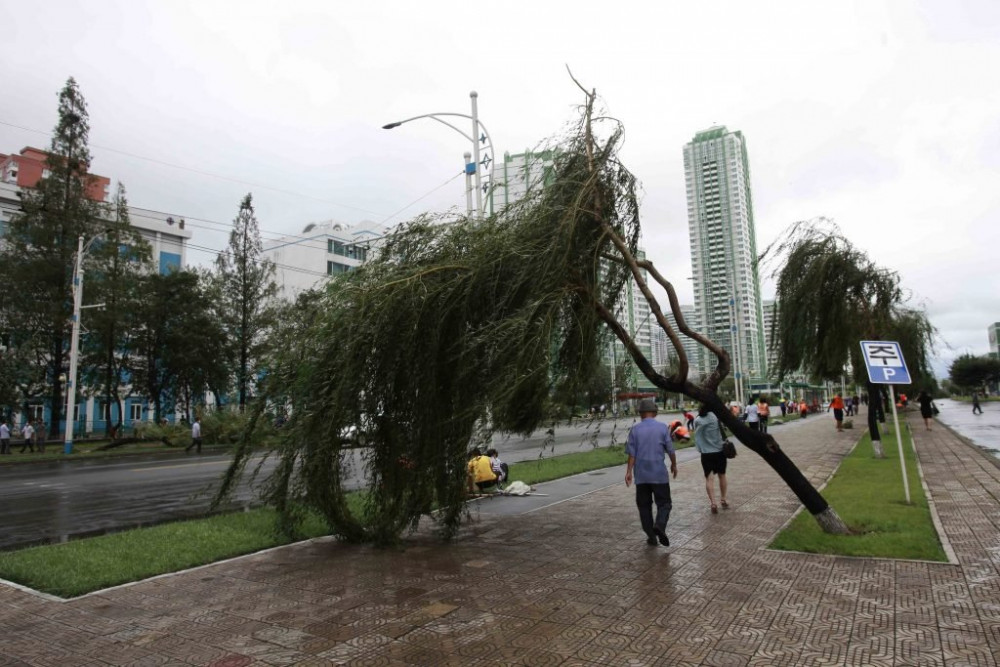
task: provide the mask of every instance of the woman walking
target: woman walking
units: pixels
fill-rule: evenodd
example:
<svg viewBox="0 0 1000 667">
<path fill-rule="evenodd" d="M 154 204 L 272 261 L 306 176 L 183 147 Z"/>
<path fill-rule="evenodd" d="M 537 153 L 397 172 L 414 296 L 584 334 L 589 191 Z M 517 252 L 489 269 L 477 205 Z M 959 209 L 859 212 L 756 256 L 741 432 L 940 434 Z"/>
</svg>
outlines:
<svg viewBox="0 0 1000 667">
<path fill-rule="evenodd" d="M 702 404 L 699 408 L 698 415 L 694 422 L 695 428 L 695 445 L 701 456 L 701 461 L 705 477 L 706 489 L 710 502 L 710 507 L 713 514 L 718 514 L 718 507 L 716 503 L 712 478 L 713 472 L 719 479 L 720 501 L 723 509 L 728 509 L 729 505 L 726 500 L 727 484 L 726 472 L 727 468 L 727 459 L 723 451 L 723 439 L 720 424 L 717 417 L 709 411 L 706 405 Z"/>
<path fill-rule="evenodd" d="M 931 396 L 926 391 L 922 390 L 917 398 L 920 408 L 921 415 L 925 423 L 926 430 L 931 431 L 931 423 L 933 420 L 933 402 Z"/>
</svg>

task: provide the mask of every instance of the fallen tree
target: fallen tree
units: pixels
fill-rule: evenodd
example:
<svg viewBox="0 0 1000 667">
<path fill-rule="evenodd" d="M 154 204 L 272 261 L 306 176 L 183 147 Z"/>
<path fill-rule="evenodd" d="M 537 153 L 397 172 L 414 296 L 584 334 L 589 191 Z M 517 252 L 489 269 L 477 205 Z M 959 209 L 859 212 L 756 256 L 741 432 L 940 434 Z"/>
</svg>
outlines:
<svg viewBox="0 0 1000 667">
<path fill-rule="evenodd" d="M 336 534 L 347 540 L 390 543 L 433 509 L 445 536 L 453 534 L 464 513 L 467 449 L 494 432 L 528 434 L 547 422 L 550 396 L 559 388 L 576 385 L 593 375 L 608 331 L 618 337 L 647 378 L 660 388 L 704 402 L 740 441 L 768 463 L 828 532 L 846 533 L 846 525 L 769 435 L 750 430 L 727 410 L 716 390 L 731 368 L 728 352 L 686 325 L 673 287 L 649 261 L 636 257 L 640 226 L 636 179 L 617 159 L 623 129 L 615 120 L 594 114 L 595 94 L 586 90 L 579 121 L 558 146 L 554 179 L 534 194 L 486 218 L 417 218 L 387 237 L 370 263 L 331 280 L 322 292 L 302 298 L 280 332 L 246 433 L 250 434 L 267 406 L 290 406 L 275 452 L 279 463 L 268 480 L 265 497 L 279 509 L 290 531 L 305 507 L 320 511 Z M 627 280 L 635 281 L 680 360 L 669 378 L 657 372 L 618 319 L 621 292 Z M 368 489 L 365 511 L 351 512 L 343 485 L 351 466 L 344 435 L 353 428 L 362 431 L 370 445 L 363 457 Z M 689 361 L 679 338 L 683 333 L 715 354 L 716 369 L 700 385 L 689 379 Z M 223 500 L 247 465 L 252 451 L 249 435 L 240 443 L 216 499 Z M 651 291 L 646 275 L 665 289 L 679 330 L 674 330 Z"/>
</svg>

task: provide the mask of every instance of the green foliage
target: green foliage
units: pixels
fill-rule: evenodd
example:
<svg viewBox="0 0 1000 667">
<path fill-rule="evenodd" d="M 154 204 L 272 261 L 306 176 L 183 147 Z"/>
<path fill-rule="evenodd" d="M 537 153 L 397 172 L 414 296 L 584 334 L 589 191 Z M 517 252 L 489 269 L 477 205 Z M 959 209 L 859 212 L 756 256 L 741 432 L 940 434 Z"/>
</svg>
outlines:
<svg viewBox="0 0 1000 667">
<path fill-rule="evenodd" d="M 878 266 L 825 219 L 796 225 L 783 237 L 785 241 L 765 251 L 765 256 L 773 251 L 785 261 L 773 274 L 777 281 L 778 316 L 775 320 L 778 377 L 804 370 L 813 378 L 839 380 L 849 362 L 855 369 L 864 369 L 860 340 L 894 340 L 900 343 L 909 368 L 918 385 L 933 377 L 929 362 L 929 349 L 936 332 L 921 309 L 907 307 L 898 274 Z"/>
<path fill-rule="evenodd" d="M 128 384 L 127 375 L 135 349 L 137 329 L 136 316 L 141 307 L 142 297 L 140 290 L 143 275 L 149 271 L 151 264 L 151 249 L 138 231 L 131 227 L 124 187 L 119 183 L 114 204 L 114 220 L 106 224 L 105 231 L 89 250 L 85 265 L 87 270 L 84 282 L 86 302 L 104 306 L 84 311 L 86 332 L 81 338 L 81 357 L 80 368 L 81 384 L 92 389 L 95 394 L 103 398 L 105 405 L 117 404 L 118 426 L 122 423 L 123 413 L 122 404 L 123 390 Z M 106 426 L 109 432 L 114 425 L 109 418 Z"/>
<path fill-rule="evenodd" d="M 1000 360 L 987 355 L 977 356 L 966 353 L 956 358 L 952 363 L 949 369 L 949 377 L 952 384 L 966 391 L 981 391 L 986 384 L 1000 381 Z"/>
<path fill-rule="evenodd" d="M 178 271 L 163 275 L 153 273 L 142 278 L 140 289 L 143 299 L 137 310 L 136 348 L 132 368 L 135 385 L 141 388 L 153 406 L 155 421 L 159 422 L 162 412 L 173 407 L 179 399 L 191 419 L 190 410 L 195 399 L 225 376 L 224 340 L 206 283 L 196 272 Z"/>
<path fill-rule="evenodd" d="M 908 429 L 904 429 L 907 472 L 912 504 L 906 505 L 896 445 L 884 447 L 886 458 L 880 459 L 872 458 L 871 440 L 866 434 L 848 457 L 844 458 L 833 478 L 823 491 L 855 533 L 851 535 L 833 535 L 824 533 L 806 512 L 802 512 L 777 537 L 770 547 L 778 549 L 853 556 L 919 559 L 938 561 L 947 561 L 935 530 L 916 466 Z"/>
<path fill-rule="evenodd" d="M 68 358 L 73 305 L 71 294 L 74 260 L 80 236 L 89 241 L 101 230 L 107 210 L 103 203 L 86 198 L 94 179 L 87 172 L 91 160 L 88 145 L 89 123 L 85 102 L 74 80 L 70 78 L 59 95 L 59 119 L 54 132 L 46 164 L 48 172 L 35 189 L 24 189 L 21 194 L 21 213 L 11 220 L 0 251 L 0 279 L 4 286 L 0 314 L 16 358 L 26 366 L 13 377 L 23 397 L 44 396 L 50 398 L 52 432 L 57 431 L 62 416 L 63 386 L 60 376 L 64 373 Z"/>
<path fill-rule="evenodd" d="M 297 312 L 304 324 L 287 327 L 270 363 L 264 391 L 252 421 L 265 412 L 265 403 L 290 406 L 289 422 L 280 430 L 279 464 L 271 480 L 269 499 L 292 516 L 294 507 L 305 506 L 318 510 L 338 535 L 351 540 L 393 541 L 433 507 L 445 535 L 455 531 L 464 511 L 467 452 L 473 439 L 493 431 L 528 434 L 545 421 L 552 388 L 591 376 L 598 361 L 601 320 L 593 301 L 615 304 L 628 273 L 623 264 L 603 262 L 603 254 L 616 251 L 601 222 L 608 222 L 634 252 L 639 229 L 634 177 L 618 163 L 615 152 L 622 133 L 616 125 L 603 145 L 592 141 L 589 107 L 585 119 L 557 152 L 554 182 L 531 197 L 485 219 L 439 220 L 424 216 L 402 226 L 386 238 L 373 261 L 356 271 L 336 277 Z M 357 426 L 371 445 L 364 458 L 370 500 L 363 517 L 351 512 L 345 503 L 345 430 Z M 252 451 L 246 443 L 236 458 L 220 494 L 227 492 Z"/>
<path fill-rule="evenodd" d="M 247 194 L 242 201 L 229 238 L 228 249 L 217 256 L 215 275 L 220 318 L 226 335 L 228 359 L 235 381 L 238 404 L 242 411 L 253 393 L 266 334 L 273 320 L 273 299 L 277 292 L 277 285 L 274 280 L 275 268 L 273 263 L 262 257 L 262 244 L 258 224 L 253 207 L 251 194 Z"/>
</svg>

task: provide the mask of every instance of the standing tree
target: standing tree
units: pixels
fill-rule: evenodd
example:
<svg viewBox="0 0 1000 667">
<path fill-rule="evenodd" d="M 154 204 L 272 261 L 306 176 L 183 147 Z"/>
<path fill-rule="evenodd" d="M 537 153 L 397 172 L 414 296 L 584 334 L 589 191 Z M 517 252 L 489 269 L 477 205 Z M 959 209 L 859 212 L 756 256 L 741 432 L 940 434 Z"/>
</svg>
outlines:
<svg viewBox="0 0 1000 667">
<path fill-rule="evenodd" d="M 0 252 L 0 268 L 11 314 L 13 344 L 33 346 L 33 350 L 22 350 L 21 358 L 34 360 L 40 367 L 29 384 L 39 383 L 49 388 L 51 415 L 50 433 L 60 432 L 63 407 L 63 375 L 66 371 L 73 306 L 71 294 L 74 260 L 79 237 L 92 238 L 102 226 L 106 211 L 105 205 L 88 197 L 93 179 L 88 173 L 90 158 L 88 146 L 89 123 L 85 102 L 74 79 L 70 77 L 59 95 L 59 119 L 54 131 L 47 160 L 47 173 L 35 189 L 26 189 L 21 192 L 22 212 L 11 221 Z"/>
<path fill-rule="evenodd" d="M 224 341 L 207 288 L 197 273 L 186 271 L 175 271 L 165 275 L 151 274 L 142 278 L 142 303 L 138 311 L 138 330 L 132 370 L 135 385 L 142 388 L 153 406 L 155 421 L 159 422 L 164 412 L 173 410 L 179 400 L 189 409 L 197 392 L 210 388 L 209 384 L 224 373 L 224 361 L 221 347 Z"/>
<path fill-rule="evenodd" d="M 858 374 L 865 366 L 860 344 L 861 340 L 893 340 L 899 342 L 916 384 L 929 386 L 933 378 L 929 365 L 928 351 L 935 332 L 923 312 L 906 305 L 898 274 L 879 267 L 825 219 L 795 225 L 781 243 L 766 250 L 785 258 L 781 268 L 775 272 L 779 313 L 774 325 L 777 330 L 776 344 L 778 377 L 802 370 L 819 379 L 834 380 L 840 379 L 848 362 Z M 879 428 L 882 388 L 865 380 L 869 397 L 868 425 L 876 455 L 882 456 Z"/>
<path fill-rule="evenodd" d="M 234 356 L 235 380 L 239 408 L 242 412 L 253 391 L 259 369 L 258 362 L 266 331 L 271 322 L 272 301 L 277 292 L 277 286 L 274 280 L 275 268 L 272 262 L 262 258 L 262 244 L 257 220 L 254 213 L 251 194 L 247 194 L 242 202 L 231 233 L 227 250 L 219 254 L 216 261 L 217 277 L 221 299 L 220 309 L 231 352 Z"/>
<path fill-rule="evenodd" d="M 103 397 L 106 413 L 106 432 L 110 435 L 115 428 L 120 429 L 123 420 L 122 389 L 129 384 L 127 373 L 135 350 L 136 316 L 140 309 L 140 287 L 143 277 L 149 270 L 151 251 L 149 245 L 130 224 L 125 188 L 119 183 L 114 202 L 114 216 L 99 240 L 88 253 L 86 287 L 85 294 L 89 302 L 103 305 L 87 313 L 87 335 L 83 338 L 81 348 L 82 370 L 81 374 L 85 384 Z M 112 423 L 112 404 L 117 406 L 117 425 Z"/>
<path fill-rule="evenodd" d="M 251 413 L 248 429 L 216 498 L 224 498 L 253 454 L 249 435 L 272 398 L 292 404 L 290 420 L 280 431 L 279 462 L 271 478 L 269 497 L 286 519 L 294 519 L 305 506 L 319 510 L 335 533 L 347 539 L 391 542 L 433 508 L 446 536 L 454 531 L 462 517 L 465 499 L 467 450 L 474 436 L 483 432 L 529 433 L 550 419 L 545 410 L 554 387 L 591 376 L 605 342 L 604 325 L 621 340 L 634 363 L 655 386 L 702 401 L 748 447 L 769 463 L 828 532 L 848 532 L 845 524 L 779 447 L 772 435 L 752 431 L 729 412 L 715 391 L 731 369 L 727 351 L 687 327 L 673 287 L 648 260 L 637 258 L 639 223 L 635 179 L 617 159 L 622 130 L 614 120 L 601 116 L 599 129 L 611 125 L 606 140 L 595 135 L 592 93 L 588 93 L 579 126 L 559 147 L 552 183 L 486 219 L 465 218 L 442 224 L 422 216 L 386 238 L 375 259 L 354 272 L 337 276 L 327 287 L 311 316 L 315 323 L 271 362 L 265 390 Z M 634 280 L 678 356 L 677 371 L 668 378 L 655 371 L 614 311 L 626 280 Z M 368 487 L 366 512 L 354 514 L 345 497 L 347 431 L 361 429 L 371 446 L 364 452 Z M 679 337 L 651 292 L 646 274 L 666 289 L 679 330 L 715 354 L 717 366 L 701 385 L 688 379 L 689 361 Z"/>
<path fill-rule="evenodd" d="M 949 376 L 952 383 L 958 387 L 968 391 L 982 391 L 984 386 L 988 383 L 994 383 L 1000 381 L 1000 360 L 987 356 L 975 356 L 967 353 L 959 356 L 951 364 L 949 370 Z"/>
</svg>

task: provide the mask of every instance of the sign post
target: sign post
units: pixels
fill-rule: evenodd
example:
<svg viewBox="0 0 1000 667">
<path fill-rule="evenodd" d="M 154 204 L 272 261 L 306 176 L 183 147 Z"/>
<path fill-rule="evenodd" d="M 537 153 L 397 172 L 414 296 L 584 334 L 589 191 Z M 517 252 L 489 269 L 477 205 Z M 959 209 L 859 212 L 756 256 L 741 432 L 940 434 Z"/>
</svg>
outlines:
<svg viewBox="0 0 1000 667">
<path fill-rule="evenodd" d="M 900 347 L 897 342 L 885 341 L 860 341 L 870 381 L 875 384 L 888 384 L 903 480 L 906 501 L 909 505 L 911 501 L 906 468 L 893 384 L 911 384 L 911 379 Z"/>
</svg>

